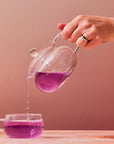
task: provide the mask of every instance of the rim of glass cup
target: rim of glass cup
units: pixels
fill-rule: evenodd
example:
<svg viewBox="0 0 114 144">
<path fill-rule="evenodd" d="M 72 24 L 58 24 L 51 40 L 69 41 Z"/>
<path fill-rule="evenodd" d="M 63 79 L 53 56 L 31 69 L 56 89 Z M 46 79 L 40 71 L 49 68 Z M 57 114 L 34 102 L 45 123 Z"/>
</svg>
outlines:
<svg viewBox="0 0 114 144">
<path fill-rule="evenodd" d="M 29 115 L 38 116 L 42 116 L 42 114 L 37 113 L 39 114 L 35 113 L 14 113 L 12 114 L 5 114 L 5 116 L 12 116 L 16 115 L 14 116 L 18 115 L 16 116 L 23 115 Z"/>
<path fill-rule="evenodd" d="M 24 115 L 22 116 L 26 115 L 27 117 L 27 115 L 34 116 L 39 116 L 41 121 L 42 119 L 43 121 L 42 114 L 32 113 L 16 113 L 14 114 L 5 114 L 5 117 L 4 118 L 0 118 L 0 122 L 3 122 L 8 120 L 9 121 L 11 120 L 9 118 L 12 116 L 13 117 L 21 115 L 21 116 Z M 34 121 L 38 120 L 36 119 L 37 120 L 32 120 Z M 30 119 L 29 118 L 29 120 L 30 120 Z"/>
<path fill-rule="evenodd" d="M 7 121 L 18 120 L 26 120 L 27 117 L 27 121 L 28 120 L 32 121 L 43 120 L 42 115 L 43 114 L 31 113 L 16 113 L 14 114 L 6 114 L 4 119 L 5 121 L 9 120 Z M 30 117 L 29 118 L 29 116 L 30 116 Z M 22 117 L 22 118 L 21 119 L 21 117 Z M 37 117 L 38 117 L 38 118 L 37 119 Z M 33 118 L 35 119 L 32 119 Z"/>
</svg>

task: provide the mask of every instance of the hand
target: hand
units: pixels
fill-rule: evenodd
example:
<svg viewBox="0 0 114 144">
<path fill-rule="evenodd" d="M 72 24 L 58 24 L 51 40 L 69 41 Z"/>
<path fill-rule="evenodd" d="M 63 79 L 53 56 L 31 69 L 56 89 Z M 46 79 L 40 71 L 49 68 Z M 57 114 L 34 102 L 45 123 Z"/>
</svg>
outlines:
<svg viewBox="0 0 114 144">
<path fill-rule="evenodd" d="M 80 47 L 84 47 L 89 49 L 99 45 L 103 44 L 103 42 L 112 41 L 114 41 L 114 18 L 103 17 L 97 16 L 80 15 L 76 17 L 71 21 L 67 24 L 62 23 L 58 24 L 58 27 L 61 31 L 62 29 L 62 37 L 67 40 L 68 40 L 73 43 L 75 43 Z M 85 40 L 84 38 L 85 36 Z M 87 41 L 88 40 L 90 41 Z"/>
</svg>

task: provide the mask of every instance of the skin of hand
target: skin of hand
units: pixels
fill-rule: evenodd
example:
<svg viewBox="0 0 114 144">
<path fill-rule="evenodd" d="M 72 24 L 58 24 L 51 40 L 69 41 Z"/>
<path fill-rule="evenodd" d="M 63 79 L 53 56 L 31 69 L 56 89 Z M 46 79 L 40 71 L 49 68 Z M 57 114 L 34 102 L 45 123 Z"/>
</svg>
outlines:
<svg viewBox="0 0 114 144">
<path fill-rule="evenodd" d="M 99 45 L 103 44 L 105 42 L 110 41 L 114 41 L 114 18 L 106 17 L 97 16 L 85 15 L 78 15 L 80 16 L 76 16 L 73 20 L 66 24 L 64 23 L 59 23 L 58 26 L 59 29 L 62 30 L 62 36 L 65 40 L 69 40 L 71 43 L 75 43 L 80 47 L 84 47 L 88 49 L 90 49 Z M 82 35 L 86 37 L 89 41 L 89 42 L 83 39 Z"/>
</svg>

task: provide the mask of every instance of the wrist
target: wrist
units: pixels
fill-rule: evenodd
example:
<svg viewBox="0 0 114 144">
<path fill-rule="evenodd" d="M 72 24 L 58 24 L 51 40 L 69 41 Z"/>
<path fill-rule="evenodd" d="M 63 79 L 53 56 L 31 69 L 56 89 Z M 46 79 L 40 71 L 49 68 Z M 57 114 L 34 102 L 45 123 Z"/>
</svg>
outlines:
<svg viewBox="0 0 114 144">
<path fill-rule="evenodd" d="M 109 18 L 110 26 L 111 29 L 110 34 L 110 39 L 108 40 L 113 41 L 114 41 L 114 18 Z"/>
</svg>

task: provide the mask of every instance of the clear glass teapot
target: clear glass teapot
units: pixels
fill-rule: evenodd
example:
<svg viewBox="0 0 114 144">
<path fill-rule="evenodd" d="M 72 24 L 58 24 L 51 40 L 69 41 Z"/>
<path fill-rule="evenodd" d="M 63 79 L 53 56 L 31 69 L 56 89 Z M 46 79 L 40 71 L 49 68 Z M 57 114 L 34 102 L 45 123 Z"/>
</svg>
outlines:
<svg viewBox="0 0 114 144">
<path fill-rule="evenodd" d="M 38 51 L 34 48 L 33 47 L 30 51 L 31 56 L 34 57 L 31 63 L 30 64 L 29 69 L 27 75 L 27 79 L 34 77 L 35 77 L 35 83 L 38 88 L 42 91 L 48 93 L 54 92 L 55 91 L 61 87 L 71 74 L 73 71 L 77 62 L 76 55 L 76 53 L 79 48 L 78 46 L 75 50 L 75 51 L 71 48 L 65 45 L 60 46 L 58 47 L 56 46 L 56 42 L 57 38 L 62 34 L 60 33 L 56 35 L 54 39 L 50 42 L 43 48 Z"/>
</svg>

